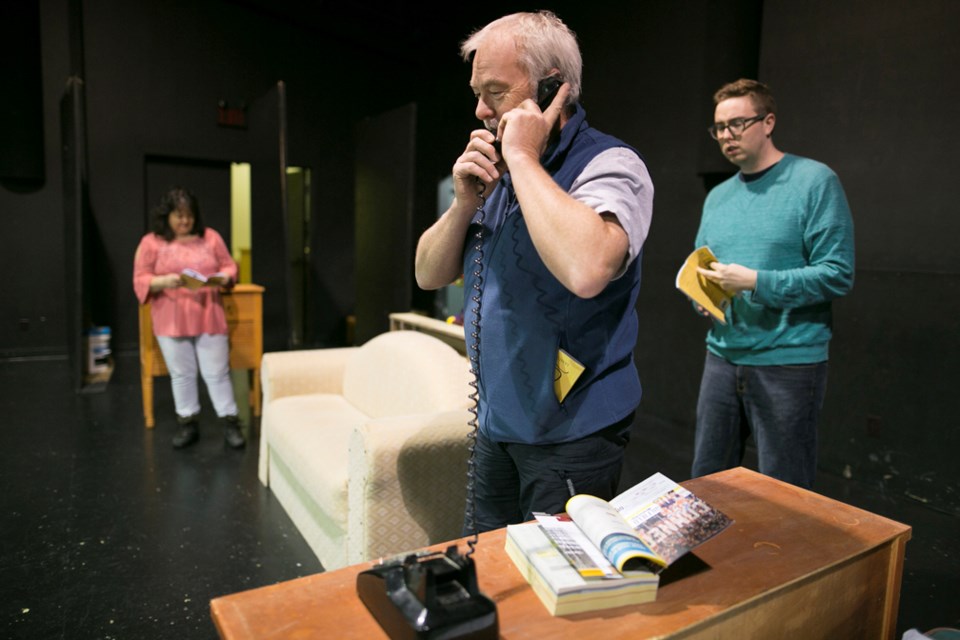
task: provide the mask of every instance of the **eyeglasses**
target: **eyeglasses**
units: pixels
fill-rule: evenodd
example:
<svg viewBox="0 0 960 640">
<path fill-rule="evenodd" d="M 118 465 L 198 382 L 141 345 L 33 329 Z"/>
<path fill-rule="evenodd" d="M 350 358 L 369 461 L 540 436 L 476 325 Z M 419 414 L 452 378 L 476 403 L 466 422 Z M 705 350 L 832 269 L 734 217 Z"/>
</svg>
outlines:
<svg viewBox="0 0 960 640">
<path fill-rule="evenodd" d="M 747 118 L 735 118 L 726 123 L 716 123 L 706 128 L 709 134 L 715 141 L 725 131 L 729 130 L 733 138 L 739 138 L 749 126 L 764 119 L 767 114 Z"/>
</svg>

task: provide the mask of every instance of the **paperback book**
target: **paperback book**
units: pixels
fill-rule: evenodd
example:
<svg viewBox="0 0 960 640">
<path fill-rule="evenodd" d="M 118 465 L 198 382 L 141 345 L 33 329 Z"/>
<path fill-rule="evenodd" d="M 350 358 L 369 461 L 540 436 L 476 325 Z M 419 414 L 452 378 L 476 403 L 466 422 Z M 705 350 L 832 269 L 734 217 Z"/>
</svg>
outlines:
<svg viewBox="0 0 960 640">
<path fill-rule="evenodd" d="M 734 521 L 661 473 L 657 473 L 617 496 L 609 502 L 588 494 L 578 494 L 568 500 L 564 515 L 536 514 L 536 522 L 507 526 L 507 551 L 548 609 L 557 616 L 572 609 L 578 612 L 650 601 L 655 598 L 659 573 L 684 554 L 726 529 Z"/>
<path fill-rule="evenodd" d="M 228 276 L 223 273 L 218 273 L 207 275 L 186 267 L 181 273 L 181 280 L 185 286 L 191 289 L 198 289 L 205 286 L 223 286 L 227 284 L 229 280 Z"/>
<path fill-rule="evenodd" d="M 659 578 L 654 572 L 640 571 L 614 577 L 598 576 L 584 576 L 574 567 L 537 522 L 507 525 L 505 550 L 545 607 L 552 615 L 560 616 L 655 601 Z"/>
</svg>

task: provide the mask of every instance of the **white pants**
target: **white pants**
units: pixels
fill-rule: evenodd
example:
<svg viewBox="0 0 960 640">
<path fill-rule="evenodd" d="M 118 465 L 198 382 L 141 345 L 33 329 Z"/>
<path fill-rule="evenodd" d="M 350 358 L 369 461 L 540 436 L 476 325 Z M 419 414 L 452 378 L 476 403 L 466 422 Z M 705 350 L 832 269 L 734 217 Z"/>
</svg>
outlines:
<svg viewBox="0 0 960 640">
<path fill-rule="evenodd" d="M 157 340 L 171 378 L 171 383 L 176 412 L 180 417 L 190 417 L 200 412 L 199 394 L 197 378 L 198 370 L 203 378 L 218 417 L 237 415 L 237 410 L 229 368 L 229 344 L 227 335 L 215 335 L 203 334 L 199 336 L 178 338 L 158 336 Z"/>
</svg>

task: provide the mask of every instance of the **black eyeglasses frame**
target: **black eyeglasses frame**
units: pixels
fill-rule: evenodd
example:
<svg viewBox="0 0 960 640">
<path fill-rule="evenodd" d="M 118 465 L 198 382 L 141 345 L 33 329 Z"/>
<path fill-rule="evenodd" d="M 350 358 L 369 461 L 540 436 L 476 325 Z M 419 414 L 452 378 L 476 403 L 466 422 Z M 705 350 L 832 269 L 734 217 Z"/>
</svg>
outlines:
<svg viewBox="0 0 960 640">
<path fill-rule="evenodd" d="M 725 130 L 730 130 L 732 136 L 736 139 L 743 135 L 746 129 L 755 123 L 764 120 L 768 114 L 762 114 L 747 118 L 735 118 L 726 123 L 715 123 L 707 127 L 708 134 L 715 140 L 719 140 L 720 133 Z"/>
</svg>

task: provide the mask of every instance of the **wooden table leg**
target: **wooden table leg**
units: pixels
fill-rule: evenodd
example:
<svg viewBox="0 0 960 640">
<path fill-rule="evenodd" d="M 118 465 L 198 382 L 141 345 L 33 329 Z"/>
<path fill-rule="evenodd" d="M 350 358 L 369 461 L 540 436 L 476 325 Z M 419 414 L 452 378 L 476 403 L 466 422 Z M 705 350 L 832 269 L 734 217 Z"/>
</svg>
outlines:
<svg viewBox="0 0 960 640">
<path fill-rule="evenodd" d="M 141 381 L 144 419 L 146 428 L 154 428 L 155 424 L 153 405 L 153 378 L 149 370 L 145 370 L 141 372 Z"/>
<path fill-rule="evenodd" d="M 253 377 L 251 405 L 254 416 L 260 417 L 261 413 L 261 396 L 260 373 L 258 368 L 253 371 Z"/>
</svg>

